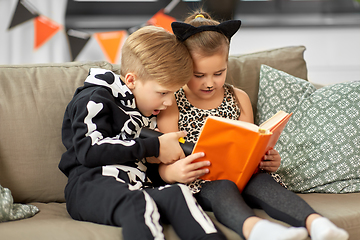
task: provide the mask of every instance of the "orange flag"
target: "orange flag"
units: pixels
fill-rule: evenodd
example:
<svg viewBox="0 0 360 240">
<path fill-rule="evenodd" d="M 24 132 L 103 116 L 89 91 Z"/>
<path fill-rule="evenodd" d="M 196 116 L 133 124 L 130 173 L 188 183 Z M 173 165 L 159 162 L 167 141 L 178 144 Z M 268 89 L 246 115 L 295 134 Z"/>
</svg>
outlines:
<svg viewBox="0 0 360 240">
<path fill-rule="evenodd" d="M 127 34 L 128 33 L 124 30 L 120 30 L 122 31 L 103 32 L 94 34 L 95 39 L 97 40 L 104 54 L 109 62 L 115 64 L 117 61 L 118 57 L 124 38 Z"/>
<path fill-rule="evenodd" d="M 171 33 L 174 33 L 172 32 L 171 23 L 175 21 L 176 21 L 176 19 L 170 16 L 165 14 L 163 9 L 159 11 L 152 17 L 152 18 L 147 21 L 147 24 L 150 25 L 158 26 L 163 28 Z"/>
<path fill-rule="evenodd" d="M 34 49 L 36 50 L 40 47 L 53 36 L 58 32 L 61 27 L 60 25 L 48 18 L 44 16 L 39 16 L 34 19 L 34 38 L 35 36 L 34 43 Z"/>
</svg>

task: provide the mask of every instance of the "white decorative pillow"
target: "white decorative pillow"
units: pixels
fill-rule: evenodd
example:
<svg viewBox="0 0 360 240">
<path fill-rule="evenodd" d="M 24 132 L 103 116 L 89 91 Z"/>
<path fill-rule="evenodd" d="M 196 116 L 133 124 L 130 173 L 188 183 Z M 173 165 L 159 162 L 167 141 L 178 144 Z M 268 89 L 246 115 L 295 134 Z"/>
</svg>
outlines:
<svg viewBox="0 0 360 240">
<path fill-rule="evenodd" d="M 290 190 L 297 192 L 347 193 L 360 191 L 360 82 L 349 82 L 330 85 L 317 90 L 311 83 L 265 65 L 261 66 L 258 105 L 258 111 L 256 119 L 258 125 L 280 110 L 294 113 L 275 147 L 279 152 L 282 158 L 282 163 L 277 172 Z"/>
<path fill-rule="evenodd" d="M 7 188 L 0 186 L 0 222 L 23 219 L 26 218 L 34 216 L 39 210 L 36 206 L 23 204 L 14 204 L 13 202 L 13 198 L 11 194 L 11 191 Z"/>
</svg>

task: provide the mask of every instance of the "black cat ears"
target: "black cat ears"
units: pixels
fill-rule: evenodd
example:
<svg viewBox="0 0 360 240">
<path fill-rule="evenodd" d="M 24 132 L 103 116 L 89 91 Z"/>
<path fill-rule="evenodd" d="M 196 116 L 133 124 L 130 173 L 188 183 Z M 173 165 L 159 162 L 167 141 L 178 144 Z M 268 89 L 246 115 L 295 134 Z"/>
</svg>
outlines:
<svg viewBox="0 0 360 240">
<path fill-rule="evenodd" d="M 192 25 L 180 22 L 173 22 L 171 25 L 174 34 L 180 41 L 184 41 L 191 36 L 197 33 L 199 33 L 205 31 L 215 31 L 224 34 L 229 40 L 230 42 L 231 37 L 237 32 L 241 25 L 241 21 L 239 20 L 229 20 L 223 22 L 218 25 L 205 25 L 197 27 L 192 26 Z"/>
</svg>

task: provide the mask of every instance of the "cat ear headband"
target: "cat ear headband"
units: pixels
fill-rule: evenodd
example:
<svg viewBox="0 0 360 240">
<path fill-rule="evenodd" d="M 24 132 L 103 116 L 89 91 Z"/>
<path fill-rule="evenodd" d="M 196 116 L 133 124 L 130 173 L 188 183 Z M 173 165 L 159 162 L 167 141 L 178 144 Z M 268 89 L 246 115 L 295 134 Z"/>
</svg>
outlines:
<svg viewBox="0 0 360 240">
<path fill-rule="evenodd" d="M 184 41 L 191 36 L 197 33 L 199 33 L 205 31 L 215 31 L 224 34 L 229 40 L 230 42 L 231 37 L 237 32 L 241 25 L 241 21 L 239 20 L 229 20 L 223 22 L 218 25 L 204 25 L 197 27 L 195 27 L 189 24 L 180 22 L 172 22 L 171 26 L 173 31 L 173 32 L 178 39 L 183 42 Z"/>
</svg>

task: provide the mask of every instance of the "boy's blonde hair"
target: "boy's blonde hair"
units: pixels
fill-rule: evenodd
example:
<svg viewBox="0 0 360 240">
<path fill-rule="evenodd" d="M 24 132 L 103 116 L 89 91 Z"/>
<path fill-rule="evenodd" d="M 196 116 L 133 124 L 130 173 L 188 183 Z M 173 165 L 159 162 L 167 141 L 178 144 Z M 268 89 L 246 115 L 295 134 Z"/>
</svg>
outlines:
<svg viewBox="0 0 360 240">
<path fill-rule="evenodd" d="M 172 86 L 176 85 L 183 86 L 189 81 L 193 73 L 193 63 L 189 52 L 185 45 L 176 39 L 175 35 L 168 32 L 162 28 L 153 26 L 145 26 L 136 31 L 129 36 L 122 47 L 121 66 L 121 76 L 125 76 L 127 73 L 131 72 L 141 79 L 146 80 L 156 80 L 160 85 L 167 86 Z"/>
<path fill-rule="evenodd" d="M 215 31 L 205 31 L 198 33 L 191 36 L 187 39 L 184 42 L 187 47 L 192 55 L 194 52 L 199 53 L 203 56 L 210 56 L 214 54 L 222 51 L 225 55 L 227 60 L 228 57 L 230 44 L 228 39 L 225 35 Z M 211 18 L 209 14 L 201 10 L 195 10 L 190 16 L 186 18 L 184 22 L 191 25 L 195 27 L 206 25 L 219 25 L 219 22 Z"/>
</svg>

